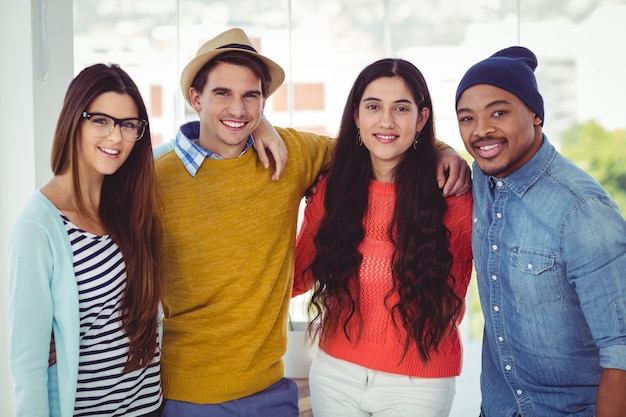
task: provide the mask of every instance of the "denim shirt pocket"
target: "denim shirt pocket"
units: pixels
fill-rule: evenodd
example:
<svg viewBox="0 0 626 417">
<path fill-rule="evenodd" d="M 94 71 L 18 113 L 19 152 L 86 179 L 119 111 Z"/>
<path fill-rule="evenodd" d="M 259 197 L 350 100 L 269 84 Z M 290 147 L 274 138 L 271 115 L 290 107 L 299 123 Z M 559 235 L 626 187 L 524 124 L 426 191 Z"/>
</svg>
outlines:
<svg viewBox="0 0 626 417">
<path fill-rule="evenodd" d="M 522 304 L 538 304 L 558 302 L 564 298 L 560 288 L 555 264 L 556 254 L 546 251 L 536 249 L 517 247 L 512 247 L 510 259 L 510 282 L 517 301 Z"/>
</svg>

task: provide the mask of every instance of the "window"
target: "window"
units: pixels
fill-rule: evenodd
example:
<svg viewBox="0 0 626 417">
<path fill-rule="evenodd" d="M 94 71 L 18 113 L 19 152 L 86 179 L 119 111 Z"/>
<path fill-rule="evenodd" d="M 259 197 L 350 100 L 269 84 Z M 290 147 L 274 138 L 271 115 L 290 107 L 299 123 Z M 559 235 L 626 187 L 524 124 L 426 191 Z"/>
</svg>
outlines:
<svg viewBox="0 0 626 417">
<path fill-rule="evenodd" d="M 75 0 L 75 71 L 93 62 L 119 62 L 139 82 L 146 100 L 159 102 L 151 106 L 153 127 L 164 138 L 171 138 L 182 120 L 195 117 L 190 108 L 185 111 L 178 85 L 180 70 L 206 40 L 231 27 L 243 27 L 259 51 L 282 65 L 287 75 L 285 83 L 266 107 L 266 114 L 273 123 L 335 135 L 350 84 L 362 68 L 373 60 L 390 56 L 402 57 L 415 63 L 425 75 L 433 96 L 438 134 L 441 139 L 462 150 L 454 115 L 454 91 L 460 78 L 469 65 L 507 45 L 520 44 L 533 48 L 539 59 L 537 78 L 546 103 L 546 134 L 557 144 L 561 134 L 575 123 L 593 119 L 609 130 L 625 128 L 618 100 L 626 94 L 626 83 L 618 70 L 626 65 L 626 56 L 603 49 L 625 32 L 622 23 L 626 18 L 626 1 L 540 1 L 522 2 L 514 0 L 489 1 L 485 0 L 460 4 L 454 0 L 432 1 L 389 0 L 321 0 L 313 2 L 298 2 L 291 0 L 241 1 L 182 0 L 125 2 L 121 0 Z M 161 93 L 152 96 L 157 87 Z"/>
</svg>

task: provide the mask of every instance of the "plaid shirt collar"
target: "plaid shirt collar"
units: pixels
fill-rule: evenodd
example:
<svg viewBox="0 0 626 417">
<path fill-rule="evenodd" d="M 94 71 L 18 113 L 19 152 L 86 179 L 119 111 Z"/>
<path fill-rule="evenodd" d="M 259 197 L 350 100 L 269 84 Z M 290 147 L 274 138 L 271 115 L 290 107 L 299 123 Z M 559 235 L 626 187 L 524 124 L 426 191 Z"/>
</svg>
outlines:
<svg viewBox="0 0 626 417">
<path fill-rule="evenodd" d="M 182 125 L 177 134 L 175 140 L 175 151 L 177 155 L 183 163 L 185 167 L 193 178 L 206 158 L 219 160 L 224 159 L 221 155 L 212 152 L 198 145 L 197 142 L 199 137 L 200 125 L 200 121 L 193 121 Z M 247 152 L 250 148 L 254 146 L 254 138 L 249 134 L 245 147 L 240 156 Z"/>
</svg>

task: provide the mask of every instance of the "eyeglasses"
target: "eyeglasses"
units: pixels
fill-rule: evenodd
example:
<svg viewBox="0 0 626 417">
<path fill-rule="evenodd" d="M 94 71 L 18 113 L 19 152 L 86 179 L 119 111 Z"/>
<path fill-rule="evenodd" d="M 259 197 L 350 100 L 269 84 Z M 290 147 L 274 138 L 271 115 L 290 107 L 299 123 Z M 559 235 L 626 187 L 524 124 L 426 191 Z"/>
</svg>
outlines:
<svg viewBox="0 0 626 417">
<path fill-rule="evenodd" d="M 89 113 L 83 110 L 82 117 L 88 120 L 87 125 L 90 131 L 90 133 L 97 137 L 106 137 L 111 134 L 117 124 L 120 126 L 121 134 L 122 138 L 127 141 L 137 141 L 141 139 L 145 132 L 145 128 L 148 123 L 147 121 L 137 118 L 131 118 L 119 119 L 103 113 Z"/>
</svg>

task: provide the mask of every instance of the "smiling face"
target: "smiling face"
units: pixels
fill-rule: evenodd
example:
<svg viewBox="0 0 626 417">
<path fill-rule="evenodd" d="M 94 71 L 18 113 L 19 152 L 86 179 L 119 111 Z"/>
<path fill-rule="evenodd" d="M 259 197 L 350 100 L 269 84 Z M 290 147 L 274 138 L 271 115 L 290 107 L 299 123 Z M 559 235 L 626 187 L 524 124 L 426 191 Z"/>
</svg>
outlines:
<svg viewBox="0 0 626 417">
<path fill-rule="evenodd" d="M 416 132 L 421 130 L 428 119 L 430 113 L 428 108 L 419 109 L 418 104 L 404 81 L 401 77 L 381 77 L 371 82 L 365 89 L 354 116 L 356 125 L 359 129 L 363 144 L 369 151 L 375 179 L 384 182 L 393 182 L 393 172 L 407 150 L 413 144 Z"/>
<path fill-rule="evenodd" d="M 538 150 L 542 143 L 541 119 L 534 114 L 518 97 L 508 91 L 491 85 L 480 84 L 471 87 L 464 91 L 458 101 L 457 108 L 457 115 L 459 130 L 465 146 L 480 168 L 486 174 L 501 178 L 508 176 L 526 164 Z"/>
<path fill-rule="evenodd" d="M 83 119 L 80 128 L 80 136 L 77 149 L 79 175 L 83 178 L 101 180 L 103 176 L 113 174 L 123 165 L 135 145 L 134 141 L 123 140 L 118 124 L 108 136 L 100 137 L 88 120 Z M 86 110 L 89 113 L 103 113 L 121 119 L 138 117 L 138 108 L 130 95 L 113 92 L 105 92 L 92 101 Z"/>
<path fill-rule="evenodd" d="M 261 81 L 252 70 L 244 66 L 227 63 L 219 63 L 209 72 L 203 91 L 199 92 L 192 87 L 190 91 L 190 100 L 194 109 L 198 112 L 201 126 L 200 131 L 199 145 L 226 158 L 234 158 L 240 155 L 243 150 L 248 137 L 256 128 L 260 122 L 266 99 L 262 96 Z"/>
</svg>

